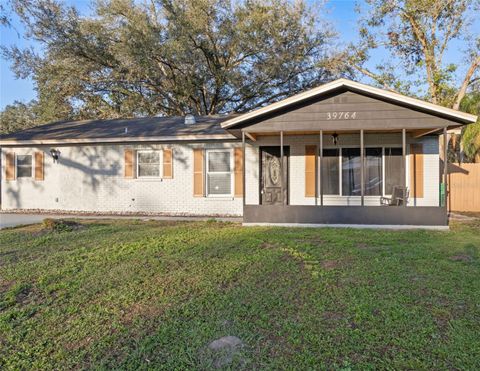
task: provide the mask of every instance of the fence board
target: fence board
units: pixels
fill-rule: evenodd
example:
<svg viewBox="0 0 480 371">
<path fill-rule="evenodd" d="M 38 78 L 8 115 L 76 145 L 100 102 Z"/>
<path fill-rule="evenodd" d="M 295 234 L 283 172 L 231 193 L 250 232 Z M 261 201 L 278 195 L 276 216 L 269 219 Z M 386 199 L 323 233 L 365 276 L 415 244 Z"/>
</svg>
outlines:
<svg viewBox="0 0 480 371">
<path fill-rule="evenodd" d="M 449 210 L 454 211 L 480 212 L 480 163 L 475 163 L 473 164 L 463 164 L 459 165 L 455 164 L 449 164 L 448 187 L 449 191 L 448 198 L 449 206 Z"/>
</svg>

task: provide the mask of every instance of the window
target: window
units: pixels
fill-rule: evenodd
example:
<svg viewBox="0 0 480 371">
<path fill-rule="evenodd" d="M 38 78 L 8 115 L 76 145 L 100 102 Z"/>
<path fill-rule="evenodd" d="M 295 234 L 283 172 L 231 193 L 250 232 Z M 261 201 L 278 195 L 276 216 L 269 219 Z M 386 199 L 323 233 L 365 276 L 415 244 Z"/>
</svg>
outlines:
<svg viewBox="0 0 480 371">
<path fill-rule="evenodd" d="M 152 178 L 161 177 L 161 151 L 137 151 L 137 176 L 140 178 Z"/>
<path fill-rule="evenodd" d="M 207 190 L 207 195 L 212 196 L 232 196 L 232 167 L 233 169 L 231 150 L 207 150 L 207 170 L 206 174 Z"/>
<path fill-rule="evenodd" d="M 339 195 L 339 175 L 340 170 L 339 161 L 339 149 L 323 149 L 323 157 L 321 166 L 322 172 L 322 180 L 323 194 L 328 195 Z"/>
<path fill-rule="evenodd" d="M 32 177 L 32 156 L 30 155 L 18 155 L 16 156 L 17 178 L 24 177 Z"/>
<path fill-rule="evenodd" d="M 402 168 L 403 170 L 402 161 L 402 148 L 385 148 L 385 195 L 391 195 L 394 187 L 402 184 Z"/>
</svg>

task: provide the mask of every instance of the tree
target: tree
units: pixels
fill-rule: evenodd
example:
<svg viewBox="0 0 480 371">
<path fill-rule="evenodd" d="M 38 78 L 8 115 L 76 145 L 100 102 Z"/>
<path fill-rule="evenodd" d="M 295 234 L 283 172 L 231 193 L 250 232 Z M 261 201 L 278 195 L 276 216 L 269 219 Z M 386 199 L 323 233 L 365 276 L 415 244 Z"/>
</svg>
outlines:
<svg viewBox="0 0 480 371">
<path fill-rule="evenodd" d="M 34 126 L 39 123 L 37 112 L 36 113 L 37 104 L 34 100 L 26 104 L 21 102 L 16 101 L 11 105 L 7 105 L 4 110 L 0 112 L 0 133 L 4 134 L 21 130 L 29 128 Z"/>
<path fill-rule="evenodd" d="M 480 120 L 479 118 L 475 124 L 469 125 L 462 130 L 461 139 L 465 160 L 468 161 L 480 163 Z M 480 91 L 477 90 L 465 96 L 461 103 L 460 110 L 480 116 Z"/>
<path fill-rule="evenodd" d="M 479 80 L 480 54 L 480 35 L 470 35 L 469 28 L 473 21 L 477 21 L 480 4 L 479 0 L 366 0 L 368 6 L 360 23 L 360 33 L 361 39 L 358 45 L 352 46 L 348 58 L 354 68 L 388 89 L 397 90 L 413 94 L 412 88 L 422 87 L 426 81 L 428 89 L 425 96 L 433 103 L 459 109 L 460 103 L 474 82 Z M 459 53 L 456 63 L 446 63 L 445 54 L 456 40 L 460 40 L 467 45 L 465 53 Z M 374 68 L 366 66 L 371 59 L 372 50 L 381 49 L 388 51 L 390 63 L 383 62 Z"/>
<path fill-rule="evenodd" d="M 320 27 L 317 10 L 301 1 L 293 3 L 287 0 L 253 0 L 242 2 L 226 0 L 152 0 L 148 2 L 138 2 L 131 0 L 100 0 L 95 3 L 93 17 L 81 16 L 74 7 L 67 7 L 54 0 L 16 0 L 13 4 L 27 30 L 27 35 L 41 45 L 44 52 L 40 54 L 31 49 L 20 49 L 15 46 L 3 49 L 3 53 L 12 63 L 12 67 L 18 77 L 32 76 L 37 86 L 42 118 L 46 120 L 63 117 L 90 118 L 126 117 L 144 115 L 182 115 L 188 113 L 207 115 L 234 111 L 241 112 L 265 105 L 314 86 L 339 74 L 329 60 L 331 42 L 334 36 L 329 27 Z"/>
</svg>

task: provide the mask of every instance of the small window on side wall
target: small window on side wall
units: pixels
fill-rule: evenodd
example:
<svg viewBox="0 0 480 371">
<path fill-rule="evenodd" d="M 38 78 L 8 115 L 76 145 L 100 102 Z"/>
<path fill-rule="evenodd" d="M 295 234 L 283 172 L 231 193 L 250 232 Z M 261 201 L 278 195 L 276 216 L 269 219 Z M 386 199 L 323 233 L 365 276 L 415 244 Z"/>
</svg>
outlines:
<svg viewBox="0 0 480 371">
<path fill-rule="evenodd" d="M 162 174 L 161 175 L 162 162 L 161 155 L 161 151 L 137 151 L 137 178 L 160 178 Z"/>
<path fill-rule="evenodd" d="M 28 178 L 32 177 L 32 155 L 17 155 L 16 158 L 16 172 L 17 178 Z"/>
<path fill-rule="evenodd" d="M 207 185 L 207 196 L 232 196 L 232 176 L 233 172 L 232 155 L 231 150 L 207 150 L 207 175 L 206 179 Z"/>
</svg>

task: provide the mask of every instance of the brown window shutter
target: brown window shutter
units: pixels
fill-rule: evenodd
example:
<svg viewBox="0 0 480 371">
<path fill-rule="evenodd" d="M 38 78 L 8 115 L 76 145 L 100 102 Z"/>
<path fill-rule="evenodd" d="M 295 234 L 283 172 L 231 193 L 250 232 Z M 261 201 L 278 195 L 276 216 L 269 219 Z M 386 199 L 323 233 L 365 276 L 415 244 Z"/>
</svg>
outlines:
<svg viewBox="0 0 480 371">
<path fill-rule="evenodd" d="M 5 173 L 5 179 L 8 180 L 15 180 L 15 153 L 11 152 L 7 152 L 6 154 Z"/>
<path fill-rule="evenodd" d="M 424 163 L 423 144 L 416 144 L 410 144 L 410 197 L 419 198 L 424 198 Z"/>
<path fill-rule="evenodd" d="M 44 179 L 44 152 L 35 152 L 35 180 L 39 181 L 43 181 Z"/>
<path fill-rule="evenodd" d="M 131 149 L 125 149 L 124 154 L 124 177 L 127 178 L 134 178 L 134 173 L 135 158 L 134 160 L 135 155 L 135 151 Z"/>
<path fill-rule="evenodd" d="M 174 178 L 173 177 L 173 152 L 171 148 L 167 149 L 163 149 L 163 178 L 170 179 Z"/>
<path fill-rule="evenodd" d="M 305 147 L 305 197 L 315 197 L 315 191 L 316 161 L 316 155 L 317 151 L 315 145 L 309 145 Z"/>
<path fill-rule="evenodd" d="M 193 192 L 195 197 L 203 197 L 204 195 L 204 153 L 203 149 L 193 149 L 194 157 L 194 188 Z"/>
<path fill-rule="evenodd" d="M 234 183 L 235 181 L 235 185 L 234 193 L 235 197 L 242 197 L 244 192 L 243 191 L 243 173 L 244 169 L 243 158 L 243 149 L 241 148 L 235 148 L 234 151 L 234 157 L 235 165 L 234 172 L 235 178 Z"/>
</svg>

